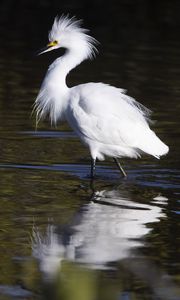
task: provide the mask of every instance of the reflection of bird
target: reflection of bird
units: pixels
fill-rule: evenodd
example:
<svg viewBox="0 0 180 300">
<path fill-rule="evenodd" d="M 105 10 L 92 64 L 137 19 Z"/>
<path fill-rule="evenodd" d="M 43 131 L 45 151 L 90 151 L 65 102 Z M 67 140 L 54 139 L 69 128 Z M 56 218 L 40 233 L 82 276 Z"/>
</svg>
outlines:
<svg viewBox="0 0 180 300">
<path fill-rule="evenodd" d="M 55 60 L 49 68 L 41 87 L 40 91 L 35 103 L 35 107 L 37 114 L 37 121 L 49 114 L 51 121 L 55 123 L 62 118 L 66 119 L 70 125 L 80 138 L 89 148 L 92 159 L 91 175 L 94 176 L 96 159 L 103 160 L 105 156 L 113 157 L 119 168 L 124 176 L 127 176 L 116 158 L 120 157 L 124 157 L 138 158 L 142 152 L 144 152 L 158 158 L 168 152 L 168 148 L 156 135 L 148 126 L 150 111 L 132 98 L 126 95 L 124 90 L 101 83 L 92 83 L 82 84 L 68 89 L 66 83 L 66 75 L 85 59 L 92 58 L 96 51 L 95 45 L 97 41 L 87 34 L 85 29 L 80 27 L 80 21 L 63 16 L 55 19 L 53 26 L 49 34 L 49 43 L 42 53 L 62 47 L 67 49 L 65 55 Z"/>
<path fill-rule="evenodd" d="M 102 274 L 99 270 L 108 269 L 117 269 L 118 279 L 121 284 L 118 284 L 118 294 L 111 285 L 115 282 L 111 279 L 107 288 L 112 292 L 108 299 L 142 299 L 137 289 L 131 290 L 132 286 L 132 281 L 143 282 L 151 293 L 153 299 L 159 299 L 163 300 L 178 299 L 178 287 L 173 283 L 170 275 L 162 271 L 158 264 L 153 263 L 152 259 L 142 248 L 145 241 L 145 250 L 147 246 L 145 235 L 149 234 L 154 227 L 150 223 L 159 222 L 161 217 L 165 217 L 162 207 L 148 201 L 148 204 L 135 202 L 133 199 L 129 199 L 128 191 L 112 190 L 105 190 L 96 192 L 92 200 L 97 200 L 97 204 L 92 201 L 84 205 L 65 226 L 48 225 L 46 233 L 43 235 L 39 228 L 34 225 L 32 239 L 32 256 L 37 259 L 40 270 L 46 282 L 46 286 L 49 281 L 52 283 L 51 288 L 57 292 L 63 291 L 63 297 L 57 297 L 57 299 L 94 299 L 98 297 L 101 284 Z M 162 196 L 165 205 L 169 199 Z M 126 292 L 129 286 L 128 292 L 122 293 L 121 287 Z M 79 290 L 84 294 L 80 298 Z M 137 191 L 135 191 L 135 197 L 137 197 Z M 28 270 L 33 270 L 32 267 Z"/>
<path fill-rule="evenodd" d="M 104 190 L 95 192 L 91 202 L 85 204 L 64 229 L 49 225 L 45 237 L 40 233 L 38 228 L 34 227 L 32 243 L 33 254 L 40 262 L 41 271 L 49 277 L 53 275 L 60 266 L 63 260 L 72 261 L 88 265 L 91 268 L 102 269 L 106 268 L 109 263 L 125 259 L 130 257 L 136 248 L 143 245 L 141 238 L 150 232 L 151 228 L 146 226 L 147 223 L 158 222 L 159 218 L 163 216 L 162 208 L 155 205 L 145 204 L 135 202 L 130 199 L 128 193 L 117 190 Z"/>
</svg>

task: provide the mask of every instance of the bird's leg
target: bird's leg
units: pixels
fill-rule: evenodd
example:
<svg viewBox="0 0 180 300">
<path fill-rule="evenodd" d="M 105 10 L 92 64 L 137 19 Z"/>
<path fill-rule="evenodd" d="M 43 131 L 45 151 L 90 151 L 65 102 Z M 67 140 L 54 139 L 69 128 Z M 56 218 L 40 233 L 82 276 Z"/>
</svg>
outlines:
<svg viewBox="0 0 180 300">
<path fill-rule="evenodd" d="M 120 163 L 117 158 L 113 158 L 118 168 L 124 177 L 127 177 L 127 175 L 123 169 Z"/>
<path fill-rule="evenodd" d="M 95 173 L 96 161 L 97 160 L 92 158 L 91 161 L 91 179 L 94 179 Z"/>
</svg>

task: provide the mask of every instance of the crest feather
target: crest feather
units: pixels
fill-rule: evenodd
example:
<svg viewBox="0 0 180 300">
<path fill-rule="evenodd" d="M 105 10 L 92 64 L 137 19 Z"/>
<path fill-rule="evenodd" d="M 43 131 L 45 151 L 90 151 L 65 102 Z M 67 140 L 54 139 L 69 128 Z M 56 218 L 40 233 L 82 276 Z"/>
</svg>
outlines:
<svg viewBox="0 0 180 300">
<path fill-rule="evenodd" d="M 86 33 L 90 30 L 81 27 L 83 20 L 81 19 L 79 20 L 75 18 L 77 17 L 69 17 L 69 15 L 62 15 L 61 17 L 57 16 L 55 17 L 54 22 L 52 26 L 52 28 L 49 33 L 49 41 L 52 42 L 61 38 L 62 35 L 70 33 L 81 35 L 81 36 L 86 42 L 89 49 L 88 54 L 88 58 L 93 58 L 98 51 L 95 45 L 99 44 L 99 42 L 94 38 Z"/>
<path fill-rule="evenodd" d="M 77 20 L 74 16 L 70 18 L 69 15 L 62 15 L 61 17 L 57 16 L 55 17 L 54 22 L 52 28 L 49 33 L 49 40 L 52 41 L 54 40 L 56 36 L 65 31 L 66 32 L 70 31 L 82 33 L 88 32 L 90 30 L 82 28 L 81 25 L 83 21 L 84 20 Z"/>
</svg>

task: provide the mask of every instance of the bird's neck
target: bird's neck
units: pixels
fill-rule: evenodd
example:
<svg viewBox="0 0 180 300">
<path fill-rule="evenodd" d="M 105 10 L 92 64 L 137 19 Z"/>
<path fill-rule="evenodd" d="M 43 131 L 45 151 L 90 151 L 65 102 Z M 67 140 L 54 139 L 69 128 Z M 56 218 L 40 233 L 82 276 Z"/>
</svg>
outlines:
<svg viewBox="0 0 180 300">
<path fill-rule="evenodd" d="M 64 89 L 66 89 L 68 88 L 66 84 L 66 78 L 69 72 L 82 62 L 85 58 L 86 57 L 84 57 L 75 51 L 71 50 L 68 50 L 65 54 L 65 55 L 61 57 L 56 59 L 50 66 L 48 72 L 52 80 L 52 82 L 57 83 L 58 86 Z"/>
<path fill-rule="evenodd" d="M 66 110 L 67 105 L 70 98 L 69 89 L 66 83 L 66 77 L 69 72 L 85 59 L 77 53 L 73 53 L 73 51 L 68 51 L 64 56 L 57 59 L 51 64 L 49 68 L 40 90 L 39 94 L 36 100 L 36 104 L 37 118 L 38 121 L 49 113 L 50 117 L 52 123 L 56 123 L 58 119 L 63 118 Z"/>
</svg>

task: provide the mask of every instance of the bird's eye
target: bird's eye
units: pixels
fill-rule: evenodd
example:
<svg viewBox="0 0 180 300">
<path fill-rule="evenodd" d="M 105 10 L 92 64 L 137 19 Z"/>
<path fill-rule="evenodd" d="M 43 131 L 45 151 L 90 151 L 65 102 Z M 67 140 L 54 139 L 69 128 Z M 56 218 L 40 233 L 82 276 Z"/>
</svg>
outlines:
<svg viewBox="0 0 180 300">
<path fill-rule="evenodd" d="M 53 45 L 57 45 L 58 43 L 58 41 L 56 39 L 53 43 L 55 44 Z"/>
</svg>

